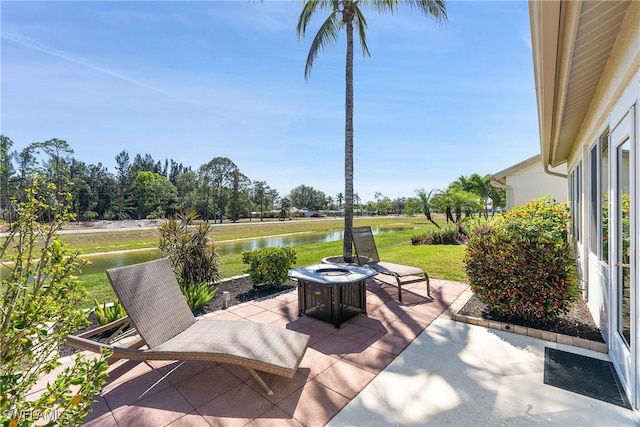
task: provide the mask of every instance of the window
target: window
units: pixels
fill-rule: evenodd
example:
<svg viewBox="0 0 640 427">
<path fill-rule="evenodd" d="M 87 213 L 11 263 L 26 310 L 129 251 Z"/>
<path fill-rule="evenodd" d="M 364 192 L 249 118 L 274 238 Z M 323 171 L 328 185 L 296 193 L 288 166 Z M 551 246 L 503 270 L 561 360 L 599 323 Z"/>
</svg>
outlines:
<svg viewBox="0 0 640 427">
<path fill-rule="evenodd" d="M 576 208 L 575 212 L 576 220 L 576 233 L 575 235 L 578 242 L 582 242 L 582 184 L 583 180 L 582 175 L 582 162 L 580 162 L 577 167 L 576 172 Z"/>
<path fill-rule="evenodd" d="M 590 208 L 589 231 L 589 239 L 591 252 L 597 255 L 600 246 L 599 241 L 598 225 L 599 221 L 599 198 L 598 183 L 599 179 L 598 166 L 598 162 L 599 152 L 597 144 L 590 150 L 590 169 L 589 173 L 590 197 Z"/>
<path fill-rule="evenodd" d="M 600 168 L 600 191 L 601 197 L 600 216 L 601 220 L 600 239 L 601 248 L 599 253 L 600 259 L 608 264 L 609 252 L 609 202 L 608 198 L 609 186 L 609 131 L 607 130 L 600 138 L 601 153 Z"/>
<path fill-rule="evenodd" d="M 594 254 L 601 260 L 608 264 L 609 249 L 608 245 L 609 231 L 609 202 L 608 198 L 609 184 L 609 132 L 607 129 L 598 140 L 594 147 L 590 150 L 589 159 L 589 204 L 590 202 L 589 211 L 590 215 L 589 222 L 589 236 L 590 250 Z"/>
<path fill-rule="evenodd" d="M 582 176 L 582 164 L 580 161 L 570 174 L 569 179 L 569 192 L 570 198 L 571 220 L 571 232 L 573 237 L 576 242 L 581 242 L 581 222 L 582 212 L 581 214 L 582 205 L 581 200 L 582 196 L 581 192 L 582 190 L 581 186 Z"/>
</svg>

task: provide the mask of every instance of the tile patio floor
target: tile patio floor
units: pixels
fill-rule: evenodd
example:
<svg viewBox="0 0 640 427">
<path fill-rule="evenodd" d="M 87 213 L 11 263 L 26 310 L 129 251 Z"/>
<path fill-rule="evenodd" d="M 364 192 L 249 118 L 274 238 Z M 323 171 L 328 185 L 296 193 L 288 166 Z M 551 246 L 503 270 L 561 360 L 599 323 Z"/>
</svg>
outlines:
<svg viewBox="0 0 640 427">
<path fill-rule="evenodd" d="M 310 344 L 296 376 L 293 380 L 272 376 L 274 396 L 268 396 L 244 368 L 212 363 L 188 362 L 163 379 L 164 375 L 177 366 L 179 362 L 136 362 L 121 360 L 111 365 L 108 382 L 84 425 L 89 426 L 276 426 L 323 426 L 337 414 L 468 287 L 464 284 L 432 279 L 431 288 L 433 300 L 426 298 L 426 287 L 423 281 L 403 287 L 403 303 L 398 303 L 396 286 L 383 285 L 377 278 L 369 280 L 367 287 L 367 315 L 357 317 L 337 329 L 331 324 L 309 317 L 299 317 L 295 290 L 262 300 L 243 304 L 211 315 L 221 319 L 233 319 L 273 324 L 311 335 Z"/>
</svg>

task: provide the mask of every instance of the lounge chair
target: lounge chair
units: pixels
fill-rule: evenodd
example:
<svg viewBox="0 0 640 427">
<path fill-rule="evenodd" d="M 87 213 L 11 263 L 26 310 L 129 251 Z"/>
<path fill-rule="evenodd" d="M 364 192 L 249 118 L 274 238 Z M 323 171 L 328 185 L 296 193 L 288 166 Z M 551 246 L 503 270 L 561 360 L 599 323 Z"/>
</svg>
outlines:
<svg viewBox="0 0 640 427">
<path fill-rule="evenodd" d="M 430 286 L 430 281 L 427 273 L 421 268 L 398 264 L 380 261 L 373 234 L 370 226 L 364 226 L 362 227 L 352 227 L 352 233 L 353 243 L 355 248 L 358 264 L 368 266 L 380 274 L 390 275 L 394 277 L 397 283 L 398 289 L 398 301 L 402 301 L 401 285 L 422 281 L 426 281 L 427 291 L 427 296 L 431 299 Z"/>
<path fill-rule="evenodd" d="M 117 296 L 142 340 L 130 347 L 99 343 L 88 338 L 93 331 L 68 337 L 68 344 L 81 349 L 99 352 L 102 347 L 114 352 L 112 357 L 134 360 L 193 360 L 226 363 L 245 367 L 269 395 L 273 393 L 258 371 L 282 376 L 290 379 L 294 377 L 308 345 L 309 336 L 283 328 L 246 321 L 217 320 L 213 318 L 195 319 L 180 290 L 168 259 L 164 258 L 139 264 L 106 270 L 106 273 Z M 145 344 L 148 348 L 140 349 Z M 106 326 L 97 329 L 105 330 Z"/>
</svg>

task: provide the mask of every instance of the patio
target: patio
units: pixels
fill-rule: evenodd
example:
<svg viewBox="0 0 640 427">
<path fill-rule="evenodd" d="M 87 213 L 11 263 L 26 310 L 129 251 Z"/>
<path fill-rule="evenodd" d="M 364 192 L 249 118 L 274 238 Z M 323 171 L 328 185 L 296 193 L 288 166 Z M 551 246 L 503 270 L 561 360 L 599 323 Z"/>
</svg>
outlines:
<svg viewBox="0 0 640 427">
<path fill-rule="evenodd" d="M 430 420 L 436 424 L 464 425 L 462 415 L 473 416 L 466 421 L 474 424 L 493 423 L 518 424 L 554 420 L 547 414 L 537 418 L 527 417 L 526 412 L 541 407 L 514 407 L 509 411 L 521 417 L 505 417 L 492 407 L 509 406 L 507 395 L 495 391 L 475 378 L 460 381 L 466 374 L 458 373 L 456 378 L 446 381 L 441 376 L 447 368 L 459 371 L 460 356 L 470 349 L 477 333 L 488 333 L 492 340 L 502 332 L 446 320 L 450 306 L 464 304 L 460 297 L 467 288 L 465 284 L 432 279 L 432 300 L 427 299 L 423 282 L 405 286 L 404 303 L 397 303 L 396 286 L 381 286 L 377 276 L 367 283 L 367 316 L 359 316 L 338 329 L 331 324 L 308 317 L 299 317 L 295 290 L 266 299 L 247 303 L 213 314 L 216 318 L 242 320 L 275 324 L 311 335 L 310 345 L 294 380 L 272 377 L 274 396 L 267 396 L 246 370 L 232 366 L 197 362 L 187 362 L 165 378 L 162 377 L 177 366 L 178 362 L 134 362 L 122 360 L 112 365 L 108 382 L 86 421 L 86 426 L 248 426 L 401 425 L 420 425 Z M 553 407 L 566 417 L 555 420 L 567 422 L 571 413 L 580 414 L 579 422 L 588 424 L 604 420 L 631 425 L 634 412 L 558 389 L 560 400 L 536 389 L 539 399 L 553 401 Z M 453 335 L 464 338 L 462 342 L 456 341 L 452 353 L 442 341 L 451 339 Z M 517 361 L 506 358 L 507 371 L 498 370 L 497 376 L 508 374 Z M 405 370 L 408 377 L 397 382 L 398 371 Z M 514 349 L 521 351 L 528 348 L 528 344 L 519 342 Z M 425 371 L 438 381 L 425 383 Z M 532 369 L 523 364 L 521 373 L 532 374 Z M 475 409 L 466 406 L 477 401 L 480 405 Z M 499 352 L 494 351 L 488 356 L 501 358 Z M 536 340 L 528 336 L 513 339 Z M 526 355 L 524 362 L 531 362 L 531 355 Z M 468 332 L 475 327 L 481 332 Z M 504 338 L 497 342 L 504 347 Z M 481 418 L 472 418 L 486 412 Z"/>
</svg>

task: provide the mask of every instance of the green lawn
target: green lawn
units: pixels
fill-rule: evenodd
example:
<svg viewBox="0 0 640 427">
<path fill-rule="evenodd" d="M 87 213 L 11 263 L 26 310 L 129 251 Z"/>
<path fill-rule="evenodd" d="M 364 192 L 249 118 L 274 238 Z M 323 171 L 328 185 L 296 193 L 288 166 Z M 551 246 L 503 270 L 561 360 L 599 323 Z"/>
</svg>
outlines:
<svg viewBox="0 0 640 427">
<path fill-rule="evenodd" d="M 463 261 L 465 247 L 460 245 L 443 246 L 439 245 L 411 245 L 411 236 L 421 233 L 428 227 L 433 227 L 427 221 L 420 218 L 389 217 L 358 219 L 354 225 L 391 226 L 409 226 L 418 228 L 376 235 L 376 244 L 382 260 L 421 267 L 427 271 L 430 277 L 442 279 L 467 282 Z M 229 240 L 234 236 L 246 236 L 248 226 L 255 232 L 251 237 L 256 237 L 289 232 L 322 231 L 342 228 L 342 221 L 334 220 L 318 220 L 317 222 L 305 221 L 286 223 L 253 226 L 244 224 L 217 227 L 215 236 L 223 235 L 230 238 L 216 240 Z M 341 255 L 342 251 L 342 241 L 331 242 L 296 246 L 297 260 L 296 266 L 301 266 L 319 263 L 323 257 Z M 114 300 L 114 296 L 105 274 L 101 273 L 81 276 L 82 281 L 91 297 L 84 307 L 91 307 L 94 296 L 101 302 Z M 221 257 L 223 276 L 229 277 L 246 273 L 247 266 L 241 262 L 243 257 L 239 254 Z M 144 239 L 135 242 L 140 236 L 137 230 L 131 238 L 130 244 L 137 245 Z M 126 232 L 113 233 L 94 233 L 114 236 L 119 241 Z M 64 235 L 67 242 L 71 235 Z M 85 242 L 85 247 L 91 244 Z"/>
<path fill-rule="evenodd" d="M 430 277 L 464 282 L 467 280 L 463 262 L 464 246 L 430 246 L 426 245 L 412 246 L 410 240 L 412 235 L 421 233 L 434 226 L 423 217 L 386 216 L 388 217 L 374 217 L 354 218 L 354 226 L 367 225 L 374 227 L 407 227 L 406 230 L 380 234 L 375 237 L 377 246 L 381 259 L 385 261 L 422 267 L 427 271 Z M 78 250 L 84 254 L 157 247 L 159 236 L 156 228 L 136 230 L 62 234 L 61 238 L 71 249 Z M 343 228 L 343 219 L 308 219 L 297 221 L 273 221 L 218 225 L 214 226 L 214 239 L 218 241 L 294 233 L 339 230 Z M 342 241 L 312 244 L 295 247 L 297 258 L 296 266 L 301 266 L 319 263 L 323 257 L 342 255 Z M 79 276 L 89 295 L 89 300 L 84 304 L 84 308 L 93 306 L 93 297 L 100 302 L 111 301 L 115 298 L 105 273 L 98 273 Z M 247 266 L 242 263 L 242 255 L 221 256 L 223 277 L 229 277 L 246 273 Z"/>
</svg>

